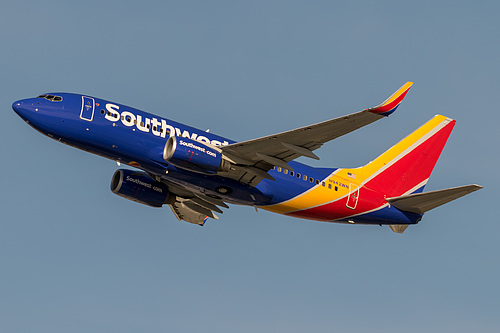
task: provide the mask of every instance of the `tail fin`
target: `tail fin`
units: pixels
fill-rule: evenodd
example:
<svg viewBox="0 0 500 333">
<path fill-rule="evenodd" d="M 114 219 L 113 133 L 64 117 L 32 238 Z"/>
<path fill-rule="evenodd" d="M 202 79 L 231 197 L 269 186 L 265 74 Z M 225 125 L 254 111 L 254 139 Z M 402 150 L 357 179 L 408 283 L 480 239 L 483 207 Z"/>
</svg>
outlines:
<svg viewBox="0 0 500 333">
<path fill-rule="evenodd" d="M 384 193 L 388 197 L 394 197 L 421 192 L 427 181 L 437 161 L 454 126 L 455 121 L 442 115 L 437 115 L 408 136 L 373 161 L 362 168 L 346 170 L 351 175 L 359 174 L 358 181 L 361 181 L 365 187 Z"/>
</svg>

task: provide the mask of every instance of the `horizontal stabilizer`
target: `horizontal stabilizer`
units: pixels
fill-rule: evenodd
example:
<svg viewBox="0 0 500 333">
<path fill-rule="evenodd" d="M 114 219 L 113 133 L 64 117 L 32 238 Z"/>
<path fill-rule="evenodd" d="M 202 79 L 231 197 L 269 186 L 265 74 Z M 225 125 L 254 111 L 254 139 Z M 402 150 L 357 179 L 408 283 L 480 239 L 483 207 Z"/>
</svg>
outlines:
<svg viewBox="0 0 500 333">
<path fill-rule="evenodd" d="M 480 185 L 467 185 L 458 187 L 422 193 L 412 194 L 389 198 L 385 199 L 393 206 L 401 210 L 418 214 L 422 214 L 425 212 L 468 194 L 473 192 L 482 188 Z"/>
</svg>

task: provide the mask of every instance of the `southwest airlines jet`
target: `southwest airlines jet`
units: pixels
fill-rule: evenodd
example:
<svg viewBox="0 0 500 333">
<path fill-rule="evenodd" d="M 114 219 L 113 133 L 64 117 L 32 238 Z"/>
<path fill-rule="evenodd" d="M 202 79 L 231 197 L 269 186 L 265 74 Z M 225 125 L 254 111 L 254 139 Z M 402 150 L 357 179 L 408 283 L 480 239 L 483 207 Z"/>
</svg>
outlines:
<svg viewBox="0 0 500 333">
<path fill-rule="evenodd" d="M 370 163 L 358 168 L 317 168 L 293 161 L 302 156 L 319 160 L 314 151 L 325 143 L 392 114 L 399 106 L 412 84 L 408 82 L 378 106 L 348 115 L 288 131 L 242 142 L 238 142 L 124 105 L 85 95 L 66 93 L 52 93 L 14 102 L 13 109 L 28 124 L 43 134 L 55 140 L 135 168 L 117 170 L 111 179 L 112 192 L 127 199 L 154 207 L 169 205 L 177 219 L 200 225 L 204 224 L 208 218 L 219 219 L 215 213 L 223 213 L 222 208 L 228 208 L 227 203 L 250 206 L 294 217 L 319 221 L 358 224 L 389 225 L 394 232 L 401 233 L 410 225 L 418 223 L 425 212 L 483 187 L 476 185 L 469 185 L 428 192 L 422 192 L 456 122 L 445 116 L 437 115 Z"/>
</svg>

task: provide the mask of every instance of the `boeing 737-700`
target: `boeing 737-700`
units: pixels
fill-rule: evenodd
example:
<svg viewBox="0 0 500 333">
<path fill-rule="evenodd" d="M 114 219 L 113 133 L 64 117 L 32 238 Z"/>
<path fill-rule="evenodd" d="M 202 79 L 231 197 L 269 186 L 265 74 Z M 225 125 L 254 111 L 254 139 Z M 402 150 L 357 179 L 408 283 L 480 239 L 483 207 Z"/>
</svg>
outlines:
<svg viewBox="0 0 500 333">
<path fill-rule="evenodd" d="M 110 181 L 112 192 L 127 199 L 154 207 L 169 205 L 177 219 L 203 226 L 208 218 L 218 219 L 217 213 L 222 213 L 228 203 L 250 206 L 298 218 L 329 222 L 387 225 L 395 232 L 402 233 L 410 225 L 418 223 L 426 211 L 482 188 L 478 185 L 469 185 L 428 192 L 423 190 L 455 124 L 455 120 L 441 115 L 437 115 L 370 163 L 358 168 L 317 168 L 294 161 L 300 156 L 319 159 L 314 151 L 325 143 L 392 114 L 398 107 L 412 85 L 409 81 L 382 103 L 375 107 L 315 124 L 255 139 L 238 142 L 124 105 L 85 95 L 66 93 L 50 93 L 14 102 L 12 106 L 15 112 L 33 128 L 55 140 L 135 168 L 117 170 Z"/>
</svg>

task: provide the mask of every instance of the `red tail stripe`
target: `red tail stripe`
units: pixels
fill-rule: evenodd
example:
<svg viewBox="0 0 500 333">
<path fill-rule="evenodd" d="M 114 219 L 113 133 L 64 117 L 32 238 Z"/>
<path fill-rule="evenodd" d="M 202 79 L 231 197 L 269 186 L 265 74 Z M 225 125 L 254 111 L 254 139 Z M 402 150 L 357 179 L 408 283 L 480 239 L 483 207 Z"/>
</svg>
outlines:
<svg viewBox="0 0 500 333">
<path fill-rule="evenodd" d="M 455 121 L 452 121 L 431 137 L 414 149 L 388 168 L 367 183 L 365 186 L 390 196 L 397 196 L 403 194 L 429 178 L 438 159 L 454 126 Z"/>
<path fill-rule="evenodd" d="M 393 101 L 385 105 L 379 106 L 381 107 L 377 107 L 371 112 L 377 113 L 381 113 L 386 112 L 391 110 L 398 105 L 399 105 L 406 95 L 409 90 L 410 89 L 408 89 Z"/>
</svg>

